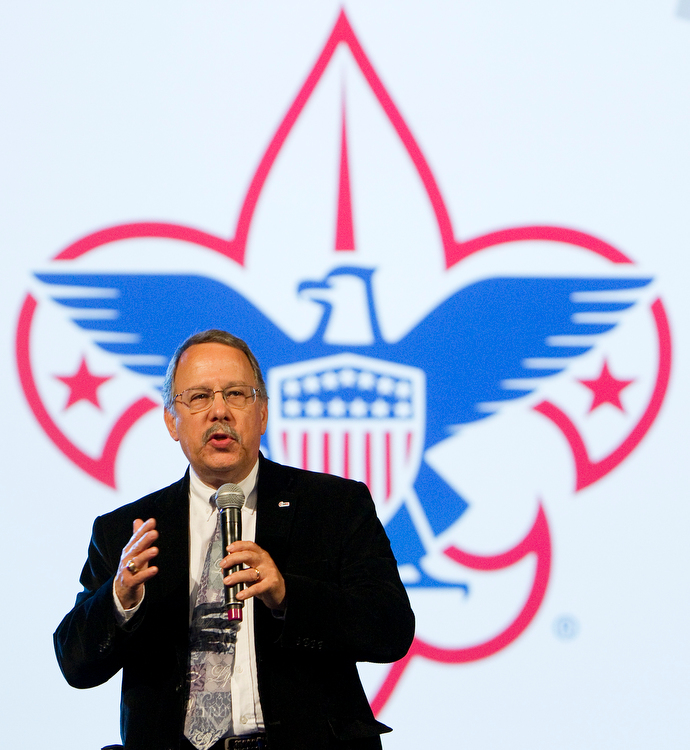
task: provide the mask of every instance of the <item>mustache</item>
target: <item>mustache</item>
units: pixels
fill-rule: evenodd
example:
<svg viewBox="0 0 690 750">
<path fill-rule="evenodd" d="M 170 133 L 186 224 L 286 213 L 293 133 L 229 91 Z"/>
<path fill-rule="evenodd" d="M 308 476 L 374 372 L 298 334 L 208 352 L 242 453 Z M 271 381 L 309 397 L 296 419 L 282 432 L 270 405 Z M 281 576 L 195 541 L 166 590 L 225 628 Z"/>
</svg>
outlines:
<svg viewBox="0 0 690 750">
<path fill-rule="evenodd" d="M 207 430 L 203 435 L 203 443 L 205 444 L 215 435 L 221 432 L 233 438 L 238 444 L 242 443 L 241 437 L 236 430 L 226 423 L 220 422 Z"/>
</svg>

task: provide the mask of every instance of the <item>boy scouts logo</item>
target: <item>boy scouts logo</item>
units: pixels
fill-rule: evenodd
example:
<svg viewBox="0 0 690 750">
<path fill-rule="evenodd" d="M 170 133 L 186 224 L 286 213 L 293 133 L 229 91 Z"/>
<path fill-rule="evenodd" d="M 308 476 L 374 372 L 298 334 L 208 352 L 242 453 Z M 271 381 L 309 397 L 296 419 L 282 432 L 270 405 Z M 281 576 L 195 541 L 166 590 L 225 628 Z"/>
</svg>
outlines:
<svg viewBox="0 0 690 750">
<path fill-rule="evenodd" d="M 37 420 L 58 449 L 85 473 L 114 488 L 118 450 L 131 427 L 161 402 L 159 388 L 174 347 L 192 332 L 212 327 L 227 329 L 246 339 L 266 371 L 272 411 L 263 451 L 279 461 L 362 480 L 370 486 L 417 613 L 418 635 L 408 657 L 390 668 L 373 691 L 373 707 L 380 711 L 411 659 L 422 657 L 452 664 L 482 659 L 503 649 L 522 633 L 540 607 L 550 575 L 551 543 L 545 506 L 553 477 L 572 476 L 575 493 L 602 478 L 627 458 L 649 430 L 661 408 L 670 372 L 670 335 L 663 304 L 655 294 L 653 277 L 613 246 L 589 234 L 564 227 L 530 226 L 502 229 L 459 242 L 439 187 L 419 146 L 358 41 L 342 12 L 325 46 L 267 148 L 250 183 L 232 240 L 179 224 L 148 222 L 113 226 L 85 236 L 59 252 L 44 269 L 36 269 L 19 317 L 16 354 L 22 386 Z"/>
</svg>

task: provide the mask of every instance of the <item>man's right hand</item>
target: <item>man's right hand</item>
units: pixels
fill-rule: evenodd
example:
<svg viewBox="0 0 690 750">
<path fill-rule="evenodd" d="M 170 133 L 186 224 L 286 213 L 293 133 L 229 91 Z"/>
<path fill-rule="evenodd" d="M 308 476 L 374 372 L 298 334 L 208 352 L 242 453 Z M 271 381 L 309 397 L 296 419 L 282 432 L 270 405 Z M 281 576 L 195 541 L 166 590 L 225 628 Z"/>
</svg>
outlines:
<svg viewBox="0 0 690 750">
<path fill-rule="evenodd" d="M 158 548 L 151 545 L 159 538 L 155 519 L 151 518 L 144 522 L 140 519 L 135 520 L 133 526 L 133 535 L 123 550 L 114 583 L 115 592 L 122 606 L 126 610 L 135 607 L 143 597 L 143 587 L 145 582 L 157 574 L 158 568 L 149 564 L 158 553 Z"/>
</svg>

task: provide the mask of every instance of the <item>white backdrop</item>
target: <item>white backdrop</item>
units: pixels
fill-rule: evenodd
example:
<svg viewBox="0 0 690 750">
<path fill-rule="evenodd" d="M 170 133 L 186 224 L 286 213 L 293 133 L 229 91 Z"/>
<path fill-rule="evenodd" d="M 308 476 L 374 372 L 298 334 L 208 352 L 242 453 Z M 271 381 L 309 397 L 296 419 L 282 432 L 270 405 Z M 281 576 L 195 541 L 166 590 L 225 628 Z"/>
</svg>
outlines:
<svg viewBox="0 0 690 750">
<path fill-rule="evenodd" d="M 375 287 L 383 338 L 397 340 L 453 291 L 480 279 L 512 275 L 618 275 L 608 259 L 552 241 L 534 240 L 482 251 L 447 269 L 433 205 L 348 46 L 341 43 L 270 174 L 252 220 L 243 267 L 214 252 L 173 239 L 139 239 L 97 248 L 79 260 L 52 261 L 66 247 L 98 230 L 135 222 L 165 222 L 232 239 L 252 176 L 344 9 L 356 37 L 433 174 L 456 241 L 525 225 L 568 228 L 602 239 L 635 263 L 625 277 L 653 279 L 606 347 L 576 360 L 566 378 L 544 379 L 538 391 L 433 447 L 427 461 L 469 504 L 469 511 L 435 539 L 427 571 L 438 580 L 470 581 L 470 595 L 431 587 L 411 588 L 421 638 L 449 651 L 484 643 L 515 619 L 536 575 L 529 556 L 484 585 L 478 571 L 448 572 L 438 550 L 449 543 L 482 557 L 504 553 L 527 535 L 540 501 L 548 519 L 552 554 L 546 594 L 516 639 L 481 659 L 437 661 L 418 654 L 406 667 L 378 717 L 396 729 L 383 743 L 389 750 L 440 745 L 472 749 L 685 748 L 690 737 L 690 654 L 688 622 L 688 319 L 690 127 L 690 11 L 684 1 L 486 2 L 234 2 L 54 3 L 28 1 L 5 8 L 0 33 L 2 112 L 2 380 L 5 386 L 2 450 L 5 480 L 0 572 L 5 599 L 2 623 L 2 725 L 6 747 L 90 749 L 117 741 L 119 677 L 91 691 L 75 691 L 64 683 L 53 654 L 51 634 L 73 603 L 94 517 L 176 479 L 186 464 L 164 429 L 159 406 L 128 430 L 114 460 L 114 488 L 75 463 L 74 450 L 98 457 L 114 420 L 135 397 L 157 398 L 154 381 L 131 373 L 75 325 L 36 272 L 77 271 L 196 273 L 229 282 L 294 339 L 308 339 L 322 309 L 295 296 L 296 286 L 346 264 L 376 269 Z M 575 492 L 575 462 L 562 432 L 532 408 L 545 399 L 568 407 L 594 459 L 617 448 L 652 399 L 659 355 L 649 305 L 661 298 L 671 327 L 671 377 L 659 415 L 631 454 L 593 484 Z M 333 249 L 343 101 L 347 112 L 355 252 Z M 32 408 L 19 377 L 27 294 L 39 301 L 26 350 L 42 405 L 74 449 L 71 459 Z M 592 392 L 576 382 L 597 377 L 605 360 L 618 380 L 633 380 L 618 409 L 612 402 L 590 411 Z M 91 372 L 113 380 L 98 388 L 98 404 L 84 400 L 68 407 L 65 377 L 75 374 L 83 355 Z M 362 669 L 372 699 L 385 674 L 378 668 Z M 429 391 L 428 401 L 449 397 Z"/>
</svg>

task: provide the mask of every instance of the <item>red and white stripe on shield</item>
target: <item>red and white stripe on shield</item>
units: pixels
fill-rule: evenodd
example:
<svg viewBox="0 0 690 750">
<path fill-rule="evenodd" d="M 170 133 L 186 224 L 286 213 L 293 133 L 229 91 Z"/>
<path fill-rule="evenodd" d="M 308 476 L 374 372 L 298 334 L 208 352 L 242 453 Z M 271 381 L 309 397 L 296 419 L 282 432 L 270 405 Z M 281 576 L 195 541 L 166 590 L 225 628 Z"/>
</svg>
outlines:
<svg viewBox="0 0 690 750">
<path fill-rule="evenodd" d="M 425 378 L 423 370 L 347 353 L 274 368 L 268 373 L 268 390 L 272 406 L 268 433 L 271 457 L 283 463 L 309 470 L 330 473 L 364 482 L 370 489 L 383 524 L 392 517 L 414 482 L 420 465 L 425 423 Z"/>
</svg>

